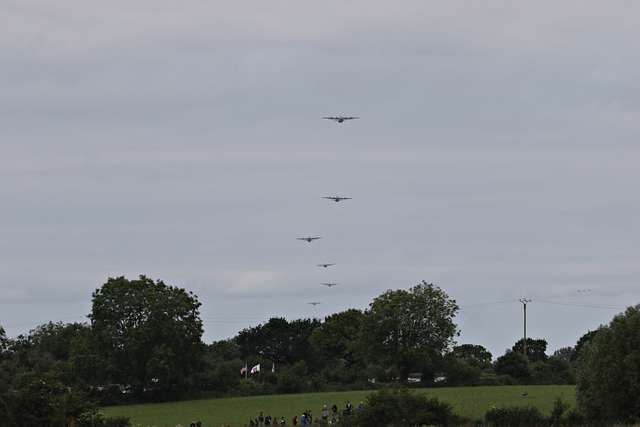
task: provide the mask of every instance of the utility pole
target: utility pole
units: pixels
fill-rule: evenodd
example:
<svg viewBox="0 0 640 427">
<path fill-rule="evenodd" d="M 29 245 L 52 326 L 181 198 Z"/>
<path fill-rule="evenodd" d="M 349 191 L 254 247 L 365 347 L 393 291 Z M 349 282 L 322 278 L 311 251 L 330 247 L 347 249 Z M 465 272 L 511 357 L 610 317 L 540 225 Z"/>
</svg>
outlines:
<svg viewBox="0 0 640 427">
<path fill-rule="evenodd" d="M 523 304 L 523 323 L 524 327 L 523 352 L 524 356 L 528 358 L 527 347 L 527 339 L 526 328 L 527 316 L 526 314 L 527 304 L 531 302 L 533 300 L 525 298 L 522 298 L 518 300 Z"/>
</svg>

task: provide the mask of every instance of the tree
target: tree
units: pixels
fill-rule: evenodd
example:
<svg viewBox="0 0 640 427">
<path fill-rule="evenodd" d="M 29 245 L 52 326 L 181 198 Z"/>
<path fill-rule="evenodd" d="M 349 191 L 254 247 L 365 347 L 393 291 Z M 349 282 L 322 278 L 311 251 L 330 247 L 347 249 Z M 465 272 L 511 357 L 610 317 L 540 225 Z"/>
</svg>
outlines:
<svg viewBox="0 0 640 427">
<path fill-rule="evenodd" d="M 636 422 L 640 413 L 640 305 L 628 308 L 624 313 L 615 316 L 609 325 L 601 327 L 588 343 L 581 350 L 581 362 L 578 367 L 577 382 L 577 397 L 578 405 L 587 418 L 603 422 Z"/>
<path fill-rule="evenodd" d="M 508 375 L 514 379 L 523 382 L 527 381 L 530 377 L 531 373 L 529 367 L 529 363 L 526 357 L 522 353 L 508 350 L 505 354 L 497 359 L 495 365 L 495 370 L 498 375 Z"/>
<path fill-rule="evenodd" d="M 35 351 L 49 354 L 56 360 L 68 360 L 71 354 L 74 341 L 81 336 L 86 335 L 91 332 L 89 325 L 81 323 L 73 323 L 67 324 L 60 322 L 57 323 L 49 322 L 39 326 L 32 330 L 26 338 L 26 345 L 30 347 Z"/>
<path fill-rule="evenodd" d="M 480 345 L 468 344 L 465 344 L 453 347 L 452 353 L 454 357 L 463 360 L 469 365 L 477 367 L 481 369 L 485 369 L 490 367 L 492 362 L 492 354 L 484 347 Z"/>
<path fill-rule="evenodd" d="M 105 359 L 107 372 L 113 381 L 132 386 L 137 394 L 141 394 L 144 386 L 152 385 L 166 391 L 181 390 L 188 378 L 199 366 L 202 347 L 202 323 L 199 313 L 200 302 L 194 294 L 183 289 L 166 285 L 163 281 L 154 281 L 142 275 L 138 280 L 129 280 L 123 277 L 111 278 L 100 288 L 93 293 L 91 319 L 96 347 Z"/>
<path fill-rule="evenodd" d="M 570 364 L 574 357 L 575 352 L 574 348 L 569 346 L 570 347 L 563 347 L 556 350 L 551 357 L 562 361 Z"/>
<path fill-rule="evenodd" d="M 291 364 L 303 360 L 309 360 L 312 354 L 308 340 L 314 329 L 318 327 L 320 322 L 316 320 L 306 319 L 296 320 L 289 322 L 283 318 L 271 318 L 267 323 L 240 331 L 236 339 L 243 357 L 263 357 L 275 363 L 284 364 Z"/>
<path fill-rule="evenodd" d="M 456 357 L 453 353 L 449 353 L 445 358 L 444 371 L 446 379 L 446 383 L 448 386 L 469 385 L 473 385 L 477 384 L 480 378 L 482 371 L 479 367 L 471 364 L 464 359 Z"/>
<path fill-rule="evenodd" d="M 355 309 L 351 309 L 342 312 L 327 316 L 322 324 L 312 332 L 310 339 L 313 349 L 323 361 L 327 365 L 330 361 L 341 360 L 348 369 L 358 361 L 358 348 L 364 316 L 362 311 Z"/>
<path fill-rule="evenodd" d="M 407 291 L 403 290 L 387 291 L 373 300 L 366 314 L 363 326 L 363 340 L 369 361 L 393 368 L 403 382 L 411 371 L 421 371 L 433 376 L 435 365 L 441 361 L 443 353 L 454 344 L 454 337 L 458 335 L 458 329 L 453 320 L 458 310 L 456 302 L 437 286 L 423 282 Z"/>
<path fill-rule="evenodd" d="M 544 339 L 539 339 L 527 338 L 526 344 L 527 355 L 530 362 L 534 362 L 543 361 L 547 359 L 546 351 L 547 347 L 547 341 Z M 523 346 L 524 341 L 525 340 L 521 339 L 516 342 L 512 348 L 512 351 L 518 353 L 523 354 L 524 351 Z"/>
<path fill-rule="evenodd" d="M 6 351 L 8 346 L 9 342 L 8 338 L 6 337 L 6 333 L 3 327 L 0 324 L 0 357 Z"/>
<path fill-rule="evenodd" d="M 571 359 L 572 363 L 578 362 L 581 356 L 582 350 L 585 346 L 590 343 L 597 334 L 598 330 L 589 331 L 579 338 L 575 346 Z"/>
</svg>

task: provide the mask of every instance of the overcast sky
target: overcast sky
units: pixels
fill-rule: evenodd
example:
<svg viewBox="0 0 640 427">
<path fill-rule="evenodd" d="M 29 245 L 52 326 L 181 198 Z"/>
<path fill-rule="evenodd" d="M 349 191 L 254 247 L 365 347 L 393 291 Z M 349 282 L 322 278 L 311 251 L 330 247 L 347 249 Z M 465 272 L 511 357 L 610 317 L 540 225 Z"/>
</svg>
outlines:
<svg viewBox="0 0 640 427">
<path fill-rule="evenodd" d="M 89 311 L 91 292 L 111 276 L 144 274 L 194 291 L 201 299 L 206 341 L 228 337 L 271 316 L 318 317 L 352 307 L 364 308 L 386 288 L 407 288 L 423 280 L 438 284 L 461 305 L 459 342 L 481 343 L 498 356 L 522 335 L 520 297 L 529 297 L 529 336 L 548 338 L 551 350 L 568 345 L 640 298 L 638 253 L 640 201 L 640 107 L 639 2 L 623 1 L 458 2 L 345 0 L 301 1 L 112 1 L 108 2 L 4 0 L 0 9 L 0 322 L 12 337 L 48 320 L 81 321 Z M 362 119 L 338 125 L 320 117 L 335 114 L 359 115 Z M 320 198 L 335 194 L 354 197 L 340 205 Z M 318 234 L 325 238 L 309 245 L 295 238 Z M 330 290 L 318 285 L 326 280 L 341 283 Z M 332 261 L 339 265 L 325 270 L 314 265 Z"/>
</svg>

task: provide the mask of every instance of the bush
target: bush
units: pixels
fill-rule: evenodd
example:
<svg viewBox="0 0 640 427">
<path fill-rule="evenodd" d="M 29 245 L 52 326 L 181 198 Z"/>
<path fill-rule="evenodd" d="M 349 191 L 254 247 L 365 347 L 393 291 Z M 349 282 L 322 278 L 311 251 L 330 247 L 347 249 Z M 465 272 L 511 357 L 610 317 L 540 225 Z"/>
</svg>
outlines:
<svg viewBox="0 0 640 427">
<path fill-rule="evenodd" d="M 80 415 L 76 423 L 76 427 L 130 427 L 130 422 L 129 418 L 125 417 L 106 417 L 100 412 L 93 410 L 84 413 Z"/>
<path fill-rule="evenodd" d="M 488 426 L 497 427 L 534 427 L 547 425 L 547 421 L 537 408 L 533 407 L 508 407 L 506 408 L 491 408 L 485 415 L 485 421 Z"/>
<path fill-rule="evenodd" d="M 577 395 L 578 407 L 588 420 L 598 420 L 602 423 L 619 422 L 636 422 L 640 413 L 640 333 L 640 306 L 627 308 L 625 313 L 616 316 L 608 326 L 602 327 L 592 339 L 581 351 L 581 362 L 578 368 L 577 381 Z"/>
<path fill-rule="evenodd" d="M 565 402 L 560 398 L 557 398 L 554 402 L 554 406 L 553 406 L 549 420 L 550 424 L 555 425 L 560 425 L 563 420 L 563 416 L 565 412 L 566 412 L 570 405 Z"/>
<path fill-rule="evenodd" d="M 428 398 L 422 395 L 418 395 L 406 388 L 398 389 L 384 389 L 369 395 L 366 400 L 364 410 L 355 416 L 345 418 L 342 422 L 342 426 L 365 427 L 377 426 L 396 427 L 401 427 L 417 425 L 436 425 L 440 426 L 457 425 L 459 420 L 454 414 L 450 405 L 435 398 Z"/>
<path fill-rule="evenodd" d="M 524 383 L 530 379 L 531 373 L 528 360 L 523 354 L 511 351 L 509 351 L 495 361 L 495 371 L 497 375 L 508 375 L 518 381 Z"/>
</svg>

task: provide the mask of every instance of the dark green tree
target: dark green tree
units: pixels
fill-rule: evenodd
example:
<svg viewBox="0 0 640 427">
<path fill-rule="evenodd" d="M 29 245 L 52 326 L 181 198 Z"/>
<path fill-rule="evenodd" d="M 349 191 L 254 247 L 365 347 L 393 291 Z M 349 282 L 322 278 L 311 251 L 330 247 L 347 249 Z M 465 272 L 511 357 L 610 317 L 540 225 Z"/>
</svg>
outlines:
<svg viewBox="0 0 640 427">
<path fill-rule="evenodd" d="M 262 357 L 278 364 L 291 364 L 303 360 L 308 362 L 313 356 L 308 340 L 312 333 L 320 324 L 319 320 L 303 319 L 296 320 L 289 322 L 283 318 L 271 318 L 267 323 L 240 331 L 236 338 L 242 357 Z"/>
<path fill-rule="evenodd" d="M 441 361 L 443 355 L 454 343 L 454 338 L 459 334 L 454 318 L 458 310 L 456 302 L 437 286 L 423 282 L 407 291 L 403 290 L 387 291 L 373 300 L 366 314 L 363 326 L 363 342 L 367 358 L 371 363 L 392 367 L 400 380 L 405 381 L 410 373 L 414 371 L 423 372 L 423 380 L 430 380 L 434 372 L 435 368 Z"/>
<path fill-rule="evenodd" d="M 326 363 L 332 364 L 331 361 L 341 361 L 348 368 L 357 363 L 359 358 L 359 346 L 362 327 L 364 319 L 364 313 L 356 309 L 351 309 L 342 312 L 327 316 L 322 324 L 314 330 L 310 338 L 310 341 L 316 354 Z"/>
<path fill-rule="evenodd" d="M 570 364 L 573 359 L 575 352 L 574 348 L 569 346 L 570 347 L 562 347 L 555 351 L 551 357 L 560 360 Z"/>
<path fill-rule="evenodd" d="M 3 353 L 7 350 L 9 342 L 8 337 L 7 339 L 6 333 L 3 327 L 0 324 L 0 357 L 1 357 Z"/>
<path fill-rule="evenodd" d="M 466 385 L 472 385 L 477 384 L 480 378 L 482 371 L 479 367 L 471 364 L 464 359 L 456 357 L 453 353 L 450 353 L 445 356 L 444 371 L 446 379 L 446 384 L 451 386 Z"/>
<path fill-rule="evenodd" d="M 591 342 L 596 335 L 598 330 L 589 331 L 580 337 L 575 346 L 571 359 L 572 363 L 578 362 L 581 356 L 582 350 L 587 344 Z"/>
<path fill-rule="evenodd" d="M 516 352 L 508 350 L 505 354 L 497 359 L 494 366 L 495 370 L 498 375 L 507 375 L 520 382 L 527 382 L 530 378 L 531 374 L 527 358 L 520 352 Z"/>
<path fill-rule="evenodd" d="M 609 325 L 601 327 L 597 332 L 581 350 L 580 362 L 577 377 L 577 396 L 578 406 L 588 419 L 600 420 L 604 426 L 606 422 L 636 422 L 640 416 L 640 305 L 628 308 L 625 312 L 614 317 Z"/>
<path fill-rule="evenodd" d="M 452 352 L 453 356 L 464 361 L 468 364 L 482 369 L 486 369 L 490 367 L 492 362 L 492 354 L 484 347 L 480 345 L 468 344 L 454 346 Z"/>
<path fill-rule="evenodd" d="M 166 391 L 179 391 L 185 388 L 188 377 L 200 367 L 202 348 L 202 323 L 199 312 L 200 303 L 194 294 L 178 287 L 169 286 L 161 281 L 154 281 L 141 275 L 138 280 L 129 280 L 123 277 L 111 278 L 100 288 L 93 293 L 92 308 L 90 316 L 96 348 L 105 360 L 105 369 L 112 381 L 132 386 L 136 393 L 140 394 L 145 386 L 152 385 Z"/>
<path fill-rule="evenodd" d="M 547 347 L 547 341 L 544 339 L 539 339 L 527 338 L 527 344 L 526 349 L 528 358 L 530 362 L 534 362 L 543 361 L 547 359 L 546 351 Z M 523 345 L 525 340 L 521 339 L 516 342 L 512 348 L 512 351 L 518 353 L 523 354 L 524 350 Z"/>
</svg>

